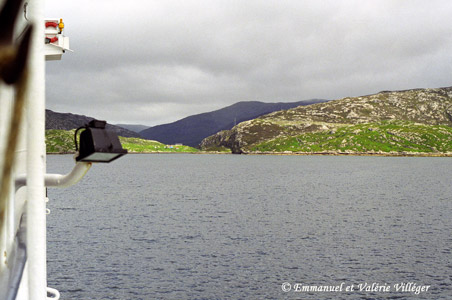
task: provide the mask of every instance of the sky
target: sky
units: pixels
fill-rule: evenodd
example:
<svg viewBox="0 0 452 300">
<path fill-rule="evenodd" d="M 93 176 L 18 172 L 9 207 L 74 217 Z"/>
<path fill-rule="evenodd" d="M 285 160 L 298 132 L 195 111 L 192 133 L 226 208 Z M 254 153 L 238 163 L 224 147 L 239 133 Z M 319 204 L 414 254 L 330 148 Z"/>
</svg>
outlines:
<svg viewBox="0 0 452 300">
<path fill-rule="evenodd" d="M 46 18 L 63 18 L 66 35 L 70 37 L 70 47 L 75 51 L 65 53 L 61 61 L 46 62 L 46 80 L 47 108 L 56 111 L 87 115 L 113 123 L 141 124 L 150 126 L 172 122 L 187 116 L 219 109 L 240 101 L 289 102 L 311 99 L 333 99 L 371 94 L 384 90 L 395 90 L 452 86 L 452 1 L 446 0 L 274 0 L 73 0 L 46 0 Z"/>
</svg>

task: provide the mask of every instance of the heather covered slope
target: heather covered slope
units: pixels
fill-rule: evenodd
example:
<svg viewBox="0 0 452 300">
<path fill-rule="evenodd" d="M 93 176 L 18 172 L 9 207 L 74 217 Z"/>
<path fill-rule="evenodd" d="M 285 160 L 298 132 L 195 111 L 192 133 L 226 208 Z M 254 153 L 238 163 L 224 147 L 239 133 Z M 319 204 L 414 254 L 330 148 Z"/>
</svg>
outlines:
<svg viewBox="0 0 452 300">
<path fill-rule="evenodd" d="M 292 109 L 272 113 L 239 124 L 230 130 L 220 132 L 203 140 L 201 147 L 206 150 L 227 147 L 234 153 L 267 152 L 330 152 L 364 153 L 369 152 L 422 152 L 445 153 L 452 151 L 450 143 L 450 128 L 452 124 L 452 87 L 432 89 L 418 89 L 402 91 L 386 92 L 359 97 L 349 97 L 329 102 L 297 107 Z M 364 144 L 372 144 L 371 140 L 376 138 L 377 132 L 381 132 L 381 146 L 360 147 Z M 357 126 L 361 124 L 369 124 L 368 128 Z M 357 135 L 362 135 L 357 139 L 353 139 Z M 435 143 L 439 139 L 441 146 Z M 341 141 L 333 144 L 332 140 Z M 364 134 L 372 131 L 372 135 Z M 388 130 L 387 126 L 394 127 Z"/>
</svg>

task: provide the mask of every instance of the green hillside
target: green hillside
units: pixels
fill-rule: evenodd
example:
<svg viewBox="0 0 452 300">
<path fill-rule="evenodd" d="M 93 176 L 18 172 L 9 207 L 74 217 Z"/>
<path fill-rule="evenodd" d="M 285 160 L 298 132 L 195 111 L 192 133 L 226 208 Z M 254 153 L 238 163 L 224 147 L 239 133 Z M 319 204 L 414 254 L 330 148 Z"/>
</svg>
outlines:
<svg viewBox="0 0 452 300">
<path fill-rule="evenodd" d="M 339 127 L 334 130 L 307 133 L 295 136 L 278 138 L 254 145 L 250 148 L 250 152 L 296 152 L 319 153 L 378 153 L 382 154 L 387 153 L 425 153 L 434 154 L 452 152 L 452 127 L 440 125 L 426 125 L 403 121 L 385 121 L 387 122 L 354 125 Z"/>
<path fill-rule="evenodd" d="M 74 134 L 75 130 L 68 130 L 70 131 L 62 130 L 46 130 L 45 136 L 46 148 L 46 153 L 74 153 L 75 151 L 74 138 Z"/>
<path fill-rule="evenodd" d="M 127 149 L 130 153 L 137 153 L 160 152 L 182 152 L 186 153 L 198 152 L 199 150 L 195 148 L 183 145 L 167 145 L 156 141 L 137 138 L 133 138 L 119 137 L 122 144 L 123 148 Z"/>
<path fill-rule="evenodd" d="M 120 137 L 120 140 L 124 149 L 127 149 L 129 153 L 141 153 L 180 152 L 187 153 L 198 152 L 199 150 L 188 146 L 180 145 L 166 145 L 156 141 L 148 140 L 137 138 Z M 74 136 L 75 130 L 46 130 L 46 149 L 47 153 L 75 153 Z"/>
<path fill-rule="evenodd" d="M 390 92 L 386 91 L 366 96 L 352 97 L 275 112 L 255 119 L 239 123 L 230 130 L 224 130 L 203 140 L 201 144 L 201 150 L 208 150 L 222 147 L 231 149 L 232 153 L 289 153 L 293 152 L 306 153 L 328 153 L 410 155 L 443 155 L 452 156 L 452 87 L 432 89 L 419 89 Z"/>
</svg>

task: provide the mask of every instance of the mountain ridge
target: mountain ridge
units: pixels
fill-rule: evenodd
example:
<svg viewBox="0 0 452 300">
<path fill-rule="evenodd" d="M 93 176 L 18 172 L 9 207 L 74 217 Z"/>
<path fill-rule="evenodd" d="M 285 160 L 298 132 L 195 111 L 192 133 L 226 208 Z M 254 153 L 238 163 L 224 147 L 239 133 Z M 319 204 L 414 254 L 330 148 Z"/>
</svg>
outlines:
<svg viewBox="0 0 452 300">
<path fill-rule="evenodd" d="M 124 128 L 128 130 L 132 131 L 136 133 L 140 133 L 139 132 L 144 130 L 150 127 L 150 126 L 143 125 L 139 124 L 113 124 L 113 125 Z"/>
<path fill-rule="evenodd" d="M 171 123 L 154 126 L 139 132 L 141 136 L 147 139 L 157 140 L 166 144 L 173 144 L 180 143 L 194 147 L 198 146 L 203 139 L 222 130 L 230 129 L 235 125 L 243 121 L 249 120 L 268 113 L 283 109 L 287 109 L 301 105 L 306 105 L 328 101 L 327 100 L 317 99 L 313 99 L 295 102 L 277 102 L 269 103 L 257 101 L 242 101 L 214 111 L 192 115 Z"/>
</svg>

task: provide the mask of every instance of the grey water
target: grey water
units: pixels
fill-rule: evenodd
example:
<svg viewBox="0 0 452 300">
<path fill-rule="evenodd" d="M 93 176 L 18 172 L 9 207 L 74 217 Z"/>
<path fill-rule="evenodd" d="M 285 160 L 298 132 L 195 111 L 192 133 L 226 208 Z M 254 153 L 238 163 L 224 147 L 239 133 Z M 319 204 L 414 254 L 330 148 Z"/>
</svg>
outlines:
<svg viewBox="0 0 452 300">
<path fill-rule="evenodd" d="M 335 156 L 276 156 L 155 154 L 151 155 L 128 155 L 109 164 L 95 164 L 81 182 L 67 189 L 49 189 L 48 242 L 48 285 L 61 291 L 61 299 L 452 299 L 452 160 L 447 158 L 369 157 Z M 74 164 L 71 156 L 48 156 L 48 173 L 67 173 Z"/>
</svg>

